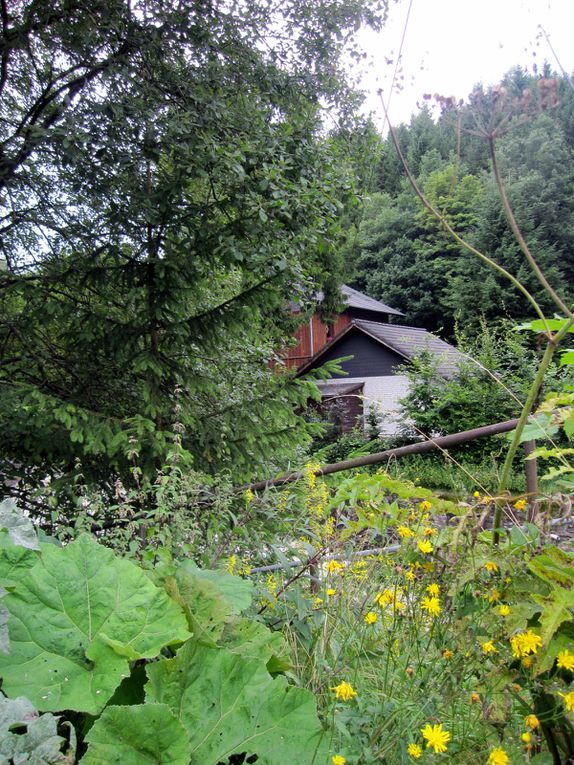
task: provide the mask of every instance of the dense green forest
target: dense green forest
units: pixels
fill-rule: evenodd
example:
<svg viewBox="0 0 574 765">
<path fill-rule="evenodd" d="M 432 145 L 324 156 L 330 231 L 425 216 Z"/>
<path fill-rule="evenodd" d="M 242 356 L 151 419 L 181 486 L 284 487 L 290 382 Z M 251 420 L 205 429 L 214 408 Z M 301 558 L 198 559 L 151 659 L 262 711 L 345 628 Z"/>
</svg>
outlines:
<svg viewBox="0 0 574 765">
<path fill-rule="evenodd" d="M 9 765 L 400 765 L 447 762 L 457 765 L 570 765 L 574 760 L 574 561 L 572 533 L 574 402 L 572 333 L 574 89 L 568 77 L 512 71 L 499 86 L 476 89 L 466 104 L 445 103 L 436 121 L 428 109 L 383 138 L 360 113 L 361 96 L 350 85 L 349 63 L 363 59 L 356 34 L 367 26 L 379 30 L 395 7 L 386 0 L 0 0 L 0 762 Z M 439 456 L 461 479 L 452 493 L 423 462 L 380 464 L 327 475 L 315 436 L 325 436 L 325 425 L 305 409 L 321 396 L 313 377 L 299 377 L 283 361 L 295 328 L 317 310 L 329 321 L 342 307 L 339 286 L 346 281 L 405 311 L 406 321 L 456 339 L 475 361 L 446 381 L 427 354 L 413 360 L 406 412 L 423 433 L 449 432 L 504 417 L 517 417 L 503 441 L 477 451 L 489 460 L 489 475 L 478 473 L 468 454 Z M 333 458 L 382 446 L 358 431 L 329 446 Z M 520 480 L 523 443 L 538 462 L 540 488 Z M 333 361 L 314 374 L 325 377 L 341 368 Z M 253 480 L 291 470 L 275 482 Z"/>
<path fill-rule="evenodd" d="M 568 82 L 547 67 L 535 76 L 516 66 L 495 90 L 477 89 L 463 106 L 445 105 L 436 121 L 427 107 L 414 117 L 409 125 L 401 125 L 395 130 L 405 160 L 427 198 L 471 245 L 493 258 L 512 273 L 548 307 L 548 298 L 544 296 L 509 226 L 491 169 L 488 138 L 489 128 L 505 120 L 495 139 L 495 150 L 506 193 L 526 239 L 551 282 L 562 285 L 563 295 L 574 279 L 573 210 L 574 94 Z M 356 286 L 406 313 L 403 323 L 422 326 L 452 339 L 455 327 L 477 333 L 480 320 L 523 319 L 531 311 L 523 296 L 504 279 L 455 242 L 425 210 L 414 195 L 390 138 L 378 141 L 369 175 L 365 178 L 366 198 L 348 245 L 356 266 Z"/>
</svg>

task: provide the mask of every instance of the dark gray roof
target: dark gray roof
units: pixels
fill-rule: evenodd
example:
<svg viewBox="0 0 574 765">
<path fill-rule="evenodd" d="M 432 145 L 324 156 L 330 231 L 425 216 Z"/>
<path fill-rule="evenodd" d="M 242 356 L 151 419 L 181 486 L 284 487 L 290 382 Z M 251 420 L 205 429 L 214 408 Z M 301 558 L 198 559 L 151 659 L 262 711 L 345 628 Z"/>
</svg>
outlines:
<svg viewBox="0 0 574 765">
<path fill-rule="evenodd" d="M 345 396 L 358 391 L 363 388 L 364 383 L 362 382 L 347 383 L 343 381 L 339 382 L 329 381 L 328 382 L 320 381 L 316 383 L 321 393 L 323 398 L 329 398 L 335 396 Z"/>
<path fill-rule="evenodd" d="M 396 315 L 400 316 L 404 315 L 399 311 L 390 307 L 385 304 L 370 297 L 346 285 L 341 285 L 341 291 L 346 302 L 349 307 L 381 313 Z"/>
<path fill-rule="evenodd" d="M 465 360 L 464 356 L 452 346 L 423 329 L 355 319 L 352 324 L 372 337 L 398 353 L 406 359 L 410 360 L 424 351 L 429 351 L 438 362 L 437 368 L 440 374 L 447 378 L 452 376 L 457 372 L 459 364 Z"/>
</svg>

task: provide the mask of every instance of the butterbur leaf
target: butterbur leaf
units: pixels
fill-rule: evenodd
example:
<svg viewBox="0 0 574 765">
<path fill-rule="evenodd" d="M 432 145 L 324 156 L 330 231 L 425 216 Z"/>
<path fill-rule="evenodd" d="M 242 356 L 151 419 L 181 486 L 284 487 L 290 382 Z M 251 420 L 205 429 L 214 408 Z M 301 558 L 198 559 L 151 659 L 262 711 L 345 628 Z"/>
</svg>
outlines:
<svg viewBox="0 0 574 765">
<path fill-rule="evenodd" d="M 248 659 L 224 649 L 212 648 L 190 641 L 181 648 L 174 659 L 159 661 L 146 667 L 150 680 L 146 688 L 146 699 L 151 702 L 167 704 L 186 729 L 191 745 L 191 764 L 196 765 L 210 765 L 226 761 L 233 753 L 245 753 L 247 758 L 257 755 L 257 765 L 324 765 L 326 757 L 323 745 L 323 730 L 317 717 L 315 699 L 310 692 L 289 686 L 284 677 L 272 678 L 261 661 Z"/>
<path fill-rule="evenodd" d="M 96 714 L 102 709 L 123 677 L 129 674 L 128 658 L 154 658 L 163 647 L 189 638 L 185 617 L 180 607 L 150 581 L 143 571 L 131 562 L 116 557 L 113 552 L 99 545 L 86 534 L 63 549 L 43 544 L 40 559 L 22 578 L 14 592 L 7 594 L 3 601 L 9 612 L 10 656 L 0 655 L 0 675 L 3 679 L 3 690 L 10 695 L 24 694 L 41 710 L 71 709 Z"/>
<path fill-rule="evenodd" d="M 38 559 L 38 553 L 31 549 L 15 545 L 6 531 L 0 531 L 0 583 L 4 588 L 12 587 L 24 576 L 26 576 L 30 568 L 34 566 Z"/>
<path fill-rule="evenodd" d="M 232 613 L 239 614 L 251 605 L 254 588 L 253 582 L 231 574 L 225 571 L 205 569 L 198 568 L 192 561 L 188 560 L 179 567 L 178 572 L 185 572 L 190 574 L 197 579 L 206 580 L 212 583 L 216 586 L 230 606 Z"/>
<path fill-rule="evenodd" d="M 190 745 L 184 728 L 165 704 L 146 704 L 133 706 L 108 706 L 85 737 L 89 745 L 86 753 L 80 762 L 84 765 L 183 765 L 188 765 L 190 758 Z"/>
<path fill-rule="evenodd" d="M 528 565 L 529 569 L 537 576 L 551 585 L 557 584 L 565 587 L 574 586 L 574 555 L 567 552 L 555 546 L 548 546 L 542 553 L 531 560 Z"/>
<path fill-rule="evenodd" d="M 225 625 L 220 641 L 221 646 L 246 658 L 258 659 L 267 665 L 267 669 L 272 673 L 285 671 L 291 667 L 289 660 L 289 651 L 282 634 L 278 632 L 273 632 L 265 625 L 246 618 L 237 618 Z"/>
<path fill-rule="evenodd" d="M 8 499 L 0 503 L 0 529 L 6 530 L 14 544 L 28 549 L 39 550 L 39 545 L 35 529 L 30 519 L 24 516 L 18 509 L 14 500 Z"/>
<path fill-rule="evenodd" d="M 555 586 L 548 596 L 532 594 L 532 599 L 537 603 L 543 607 L 539 617 L 541 627 L 540 636 L 544 645 L 547 646 L 551 639 L 557 631 L 563 622 L 566 622 L 572 619 L 571 611 L 574 607 L 574 590 L 569 590 Z"/>
<path fill-rule="evenodd" d="M 0 698 L 0 762 L 12 762 L 22 765 L 29 763 L 36 765 L 50 765 L 69 761 L 61 750 L 66 740 L 57 734 L 57 719 L 49 714 L 39 716 L 37 711 L 28 699 L 20 697 L 16 699 L 8 699 Z M 12 732 L 11 728 L 18 727 L 18 732 Z"/>
<path fill-rule="evenodd" d="M 184 571 L 177 571 L 177 579 L 169 577 L 165 580 L 166 590 L 174 599 L 184 607 L 188 622 L 195 639 L 210 645 L 215 646 L 223 629 L 225 621 L 231 614 L 231 607 L 221 594 L 220 590 L 212 583 L 206 580 L 199 580 L 189 573 Z"/>
</svg>

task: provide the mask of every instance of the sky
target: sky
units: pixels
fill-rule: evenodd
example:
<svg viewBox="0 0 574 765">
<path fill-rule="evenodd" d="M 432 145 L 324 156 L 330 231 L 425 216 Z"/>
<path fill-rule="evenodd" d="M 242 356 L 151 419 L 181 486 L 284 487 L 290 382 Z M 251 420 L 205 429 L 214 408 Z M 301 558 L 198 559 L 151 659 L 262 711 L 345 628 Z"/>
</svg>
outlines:
<svg viewBox="0 0 574 765">
<path fill-rule="evenodd" d="M 518 65 L 531 71 L 536 64 L 540 69 L 546 59 L 557 69 L 556 59 L 539 26 L 544 30 L 563 67 L 571 74 L 574 70 L 574 47 L 571 42 L 574 26 L 574 0 L 400 0 L 391 2 L 387 24 L 380 33 L 362 32 L 361 42 L 367 55 L 365 71 L 359 74 L 362 88 L 367 91 L 366 111 L 374 111 L 376 124 L 385 131 L 384 114 L 377 91 L 381 89 L 385 102 L 389 101 L 389 113 L 392 124 L 407 122 L 423 102 L 423 95 L 438 93 L 443 96 L 467 97 L 476 83 L 496 84 L 511 67 Z M 404 33 L 404 39 L 399 67 L 397 61 Z"/>
</svg>

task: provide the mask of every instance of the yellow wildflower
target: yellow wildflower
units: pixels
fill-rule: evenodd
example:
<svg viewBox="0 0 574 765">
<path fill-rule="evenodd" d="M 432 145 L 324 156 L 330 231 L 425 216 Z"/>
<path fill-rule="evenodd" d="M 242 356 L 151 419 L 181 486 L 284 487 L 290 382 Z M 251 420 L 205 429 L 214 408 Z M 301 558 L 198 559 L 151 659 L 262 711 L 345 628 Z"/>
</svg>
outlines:
<svg viewBox="0 0 574 765">
<path fill-rule="evenodd" d="M 350 568 L 350 572 L 353 577 L 358 581 L 363 581 L 367 579 L 368 573 L 368 565 L 366 561 L 358 561 Z"/>
<path fill-rule="evenodd" d="M 427 586 L 426 590 L 429 595 L 433 597 L 438 597 L 440 594 L 440 588 L 439 584 L 435 583 L 432 583 Z"/>
<path fill-rule="evenodd" d="M 424 512 L 426 512 L 430 510 L 432 506 L 431 502 L 427 500 L 423 500 L 419 505 L 420 509 Z"/>
<path fill-rule="evenodd" d="M 505 751 L 501 748 L 496 748 L 491 751 L 486 765 L 507 765 L 510 761 L 508 756 Z"/>
<path fill-rule="evenodd" d="M 344 701 L 349 701 L 358 695 L 356 692 L 351 685 L 351 684 L 343 680 L 338 686 L 331 688 L 335 693 L 337 699 Z"/>
<path fill-rule="evenodd" d="M 529 714 L 525 719 L 525 723 L 526 727 L 528 727 L 534 730 L 540 726 L 540 722 L 538 718 L 535 714 Z"/>
<path fill-rule="evenodd" d="M 493 500 L 493 498 L 487 495 L 483 495 L 481 499 L 481 502 L 484 504 L 490 504 Z"/>
<path fill-rule="evenodd" d="M 275 598 L 279 587 L 277 579 L 274 574 L 271 573 L 267 575 L 266 581 L 266 585 L 269 593 Z"/>
<path fill-rule="evenodd" d="M 451 660 L 454 656 L 454 654 L 450 649 L 446 648 L 447 649 L 443 649 L 442 654 L 443 658 L 446 660 Z"/>
<path fill-rule="evenodd" d="M 557 667 L 565 669 L 571 672 L 574 672 L 574 654 L 567 650 L 563 650 L 558 653 L 557 660 Z"/>
<path fill-rule="evenodd" d="M 521 659 L 522 666 L 526 668 L 528 668 L 527 669 L 531 667 L 533 663 L 533 657 L 531 656 L 526 656 Z"/>
<path fill-rule="evenodd" d="M 419 759 L 422 755 L 422 750 L 420 746 L 414 743 L 412 743 L 407 746 L 407 754 L 414 759 Z"/>
<path fill-rule="evenodd" d="M 227 571 L 231 574 L 235 574 L 237 565 L 237 556 L 233 553 L 228 559 L 226 569 L 227 567 Z"/>
<path fill-rule="evenodd" d="M 410 538 L 414 536 L 414 532 L 408 527 L 403 525 L 400 525 L 397 530 L 401 538 L 402 539 L 406 539 Z"/>
<path fill-rule="evenodd" d="M 480 696 L 478 693 L 474 692 L 473 692 L 470 697 L 471 703 L 478 703 L 480 700 Z"/>
<path fill-rule="evenodd" d="M 506 618 L 510 613 L 510 606 L 506 604 L 502 604 L 499 608 L 499 612 L 500 616 Z"/>
<path fill-rule="evenodd" d="M 434 618 L 440 614 L 441 609 L 440 601 L 438 597 L 425 597 L 421 600 L 421 608 L 426 611 L 429 616 Z"/>
<path fill-rule="evenodd" d="M 432 553 L 434 548 L 433 547 L 430 541 L 426 540 L 420 540 L 417 542 L 419 550 L 424 554 L 428 554 Z"/>
<path fill-rule="evenodd" d="M 451 739 L 451 734 L 447 731 L 443 731 L 442 724 L 432 726 L 427 723 L 421 731 L 422 735 L 427 741 L 427 748 L 433 748 L 435 753 L 441 753 L 447 751 L 447 747 L 446 745 Z"/>
<path fill-rule="evenodd" d="M 346 762 L 346 758 L 340 755 L 334 755 L 332 758 L 332 765 L 345 765 Z"/>
<path fill-rule="evenodd" d="M 384 607 L 389 604 L 393 602 L 395 598 L 395 591 L 390 589 L 386 589 L 381 593 L 377 594 L 374 599 L 377 604 L 381 607 Z"/>
<path fill-rule="evenodd" d="M 521 740 L 525 743 L 529 744 L 532 740 L 532 735 L 528 732 L 523 732 L 521 735 Z"/>
<path fill-rule="evenodd" d="M 326 564 L 326 570 L 328 575 L 335 573 L 341 572 L 344 568 L 344 564 L 342 564 L 338 561 L 333 559 Z"/>
<path fill-rule="evenodd" d="M 410 569 L 406 571 L 405 576 L 407 580 L 411 582 L 415 580 L 415 573 Z"/>
<path fill-rule="evenodd" d="M 313 607 L 315 608 L 319 608 L 323 603 L 323 599 L 320 597 L 316 597 L 313 602 Z"/>
<path fill-rule="evenodd" d="M 247 504 L 253 503 L 254 495 L 253 491 L 249 488 L 245 491 L 244 497 Z"/>
<path fill-rule="evenodd" d="M 526 506 L 526 501 L 523 499 L 519 500 L 517 500 L 514 504 L 514 508 L 520 511 L 524 510 Z"/>
<path fill-rule="evenodd" d="M 538 648 L 542 646 L 542 639 L 531 630 L 526 630 L 528 631 L 519 633 L 510 638 L 510 642 L 514 658 L 520 658 L 537 653 Z"/>
<path fill-rule="evenodd" d="M 492 561 L 488 561 L 484 566 L 486 570 L 490 573 L 494 573 L 498 572 L 498 567 L 496 563 Z"/>
<path fill-rule="evenodd" d="M 430 537 L 437 534 L 438 532 L 437 528 L 431 527 L 425 527 L 423 530 L 423 535 L 427 537 Z"/>
<path fill-rule="evenodd" d="M 372 625 L 376 623 L 378 616 L 376 612 L 370 611 L 365 615 L 364 620 L 368 625 Z"/>
<path fill-rule="evenodd" d="M 328 588 L 326 591 L 327 596 L 330 597 L 334 596 L 336 593 L 336 589 L 332 588 Z"/>
<path fill-rule="evenodd" d="M 501 594 L 496 588 L 492 589 L 488 596 L 489 603 L 490 602 L 495 602 L 499 601 L 501 597 Z"/>
<path fill-rule="evenodd" d="M 482 643 L 482 648 L 483 652 L 487 655 L 492 653 L 496 653 L 497 651 L 496 646 L 495 648 L 494 644 L 492 640 Z"/>
<path fill-rule="evenodd" d="M 475 491 L 473 494 L 473 497 L 477 499 L 479 499 L 481 495 L 479 491 Z"/>
<path fill-rule="evenodd" d="M 566 707 L 569 712 L 574 712 L 574 691 L 570 691 L 569 693 L 565 694 L 559 693 L 559 695 L 563 697 Z"/>
<path fill-rule="evenodd" d="M 424 563 L 423 568 L 426 573 L 430 573 L 434 571 L 435 567 L 435 566 L 434 562 L 430 561 L 428 561 Z"/>
</svg>

